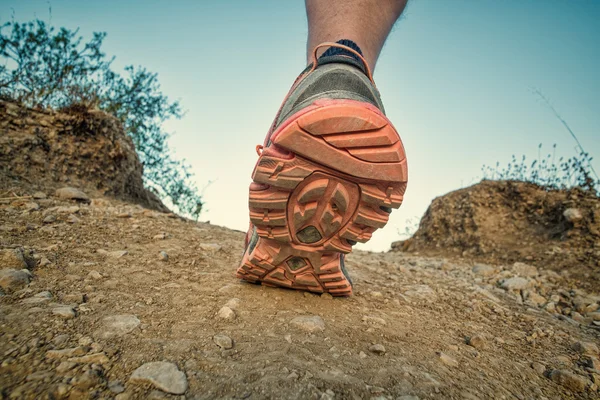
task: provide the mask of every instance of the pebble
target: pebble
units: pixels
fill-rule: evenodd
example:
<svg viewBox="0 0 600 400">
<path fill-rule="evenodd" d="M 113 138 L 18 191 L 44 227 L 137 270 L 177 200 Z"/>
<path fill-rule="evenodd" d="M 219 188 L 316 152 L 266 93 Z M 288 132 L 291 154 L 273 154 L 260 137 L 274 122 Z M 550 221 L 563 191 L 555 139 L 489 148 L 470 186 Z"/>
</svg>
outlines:
<svg viewBox="0 0 600 400">
<path fill-rule="evenodd" d="M 534 277 L 538 275 L 538 271 L 536 267 L 531 265 L 520 262 L 515 262 L 511 268 L 514 273 L 519 276 L 524 277 Z"/>
<path fill-rule="evenodd" d="M 159 260 L 167 262 L 169 258 L 168 253 L 164 251 L 160 251 L 159 254 Z"/>
<path fill-rule="evenodd" d="M 145 363 L 134 371 L 130 378 L 129 382 L 134 383 L 150 384 L 159 389 L 165 392 L 173 394 L 184 394 L 188 387 L 188 383 L 185 374 L 178 370 L 177 366 L 171 363 L 163 361 L 158 362 L 153 362 Z"/>
<path fill-rule="evenodd" d="M 507 279 L 502 282 L 501 287 L 506 290 L 522 290 L 527 288 L 529 284 L 529 280 L 526 279 L 521 277 L 513 277 L 508 279 Z"/>
<path fill-rule="evenodd" d="M 49 359 L 57 359 L 74 357 L 78 356 L 82 356 L 86 354 L 86 349 L 80 346 L 79 347 L 63 349 L 61 350 L 48 350 L 45 356 Z"/>
<path fill-rule="evenodd" d="M 236 298 L 231 298 L 233 299 L 228 300 L 225 305 L 226 306 L 234 310 L 237 309 L 240 303 L 240 299 Z"/>
<path fill-rule="evenodd" d="M 312 315 L 314 316 L 300 316 L 293 318 L 290 322 L 291 325 L 303 331 L 310 333 L 320 332 L 325 330 L 325 324 L 323 320 L 320 316 Z"/>
<path fill-rule="evenodd" d="M 472 272 L 476 275 L 484 277 L 488 277 L 494 275 L 496 272 L 496 268 L 493 267 L 489 265 L 483 264 L 477 264 L 472 268 Z"/>
<path fill-rule="evenodd" d="M 532 369 L 538 373 L 539 375 L 543 375 L 546 369 L 545 365 L 542 364 L 538 362 L 532 362 L 530 365 Z"/>
<path fill-rule="evenodd" d="M 456 367 L 458 366 L 458 362 L 453 358 L 442 352 L 439 352 L 438 355 L 439 360 L 444 364 L 451 367 Z"/>
<path fill-rule="evenodd" d="M 233 340 L 229 337 L 225 335 L 221 334 L 216 334 L 218 335 L 213 336 L 213 340 L 220 348 L 225 350 L 233 348 Z"/>
<path fill-rule="evenodd" d="M 363 316 L 362 319 L 362 321 L 367 323 L 368 324 L 373 324 L 386 325 L 387 323 L 384 319 L 379 317 L 373 316 Z"/>
<path fill-rule="evenodd" d="M 93 270 L 89 272 L 87 276 L 88 279 L 97 280 L 101 280 L 103 277 L 98 271 L 94 270 Z"/>
<path fill-rule="evenodd" d="M 0 267 L 8 269 L 16 269 L 18 270 L 27 268 L 27 264 L 21 248 L 16 249 L 6 249 L 0 250 Z"/>
<path fill-rule="evenodd" d="M 69 335 L 65 334 L 59 334 L 52 339 L 52 343 L 57 346 L 61 346 L 69 341 L 70 338 Z"/>
<path fill-rule="evenodd" d="M 474 335 L 468 338 L 467 339 L 467 344 L 479 350 L 485 349 L 486 345 L 486 341 L 484 337 L 480 335 Z"/>
<path fill-rule="evenodd" d="M 577 352 L 582 354 L 593 355 L 598 355 L 599 351 L 598 345 L 594 344 L 596 343 L 579 341 L 572 344 L 572 349 Z"/>
<path fill-rule="evenodd" d="M 583 216 L 580 210 L 576 208 L 567 208 L 563 213 L 563 215 L 568 222 L 575 223 L 583 219 Z"/>
<path fill-rule="evenodd" d="M 199 248 L 202 250 L 213 253 L 216 252 L 220 251 L 222 248 L 222 246 L 218 244 L 212 243 L 201 243 L 200 245 L 199 243 Z"/>
<path fill-rule="evenodd" d="M 67 372 L 71 370 L 77 365 L 75 362 L 67 361 L 62 361 L 56 368 L 56 372 L 60 373 L 61 374 Z"/>
<path fill-rule="evenodd" d="M 70 383 L 77 388 L 81 389 L 86 390 L 100 384 L 103 380 L 98 371 L 94 369 L 87 369 L 84 373 L 80 375 L 75 377 Z"/>
<path fill-rule="evenodd" d="M 573 374 L 573 373 L 567 370 L 553 370 L 550 375 L 550 379 L 555 382 L 572 391 L 577 392 L 581 392 L 585 391 L 586 387 L 590 383 L 589 380 L 581 376 Z"/>
<path fill-rule="evenodd" d="M 108 257 L 117 259 L 120 258 L 124 257 L 125 255 L 129 254 L 129 252 L 125 250 L 117 250 L 115 251 L 109 251 L 105 253 Z"/>
<path fill-rule="evenodd" d="M 329 293 L 325 292 L 326 293 L 322 293 L 320 297 L 322 298 L 320 299 L 329 300 L 333 300 L 333 296 Z"/>
<path fill-rule="evenodd" d="M 80 304 L 85 302 L 85 298 L 83 294 L 79 293 L 70 293 L 72 294 L 67 294 L 62 297 L 62 301 L 66 303 L 73 303 Z"/>
<path fill-rule="evenodd" d="M 8 268 L 0 270 L 0 287 L 6 292 L 12 292 L 21 289 L 29 284 L 31 275 L 28 270 L 17 270 Z"/>
<path fill-rule="evenodd" d="M 43 223 L 48 224 L 53 223 L 57 220 L 57 216 L 53 214 L 49 214 L 43 219 Z"/>
<path fill-rule="evenodd" d="M 80 190 L 72 187 L 65 187 L 56 190 L 55 196 L 61 199 L 75 200 L 85 202 L 87 203 L 90 202 L 90 198 L 86 194 Z"/>
<path fill-rule="evenodd" d="M 75 318 L 76 314 L 75 310 L 70 306 L 60 306 L 52 309 L 52 314 L 53 314 L 65 319 L 71 319 Z"/>
<path fill-rule="evenodd" d="M 108 389 L 113 393 L 117 394 L 122 393 L 125 391 L 125 388 L 121 382 L 117 380 L 113 380 L 115 381 L 109 381 L 108 385 Z"/>
<path fill-rule="evenodd" d="M 589 312 L 585 315 L 590 318 L 594 321 L 600 321 L 600 312 L 599 312 L 593 311 L 595 312 Z"/>
<path fill-rule="evenodd" d="M 374 344 L 369 347 L 369 351 L 379 355 L 382 355 L 386 353 L 386 350 L 384 346 L 380 344 Z"/>
<path fill-rule="evenodd" d="M 68 223 L 75 224 L 80 222 L 80 219 L 78 218 L 74 215 L 69 215 L 66 220 L 67 220 Z"/>
<path fill-rule="evenodd" d="M 364 351 L 361 351 L 359 353 L 359 357 L 362 359 L 368 358 L 367 357 L 366 353 L 362 352 Z"/>
<path fill-rule="evenodd" d="M 39 304 L 43 303 L 48 302 L 52 299 L 52 294 L 48 291 L 42 291 L 44 292 L 40 292 L 33 296 L 25 299 L 21 300 L 21 304 Z"/>
<path fill-rule="evenodd" d="M 102 352 L 98 353 L 88 354 L 84 356 L 69 358 L 67 361 L 80 364 L 108 364 L 110 361 L 108 357 Z"/>
<path fill-rule="evenodd" d="M 413 285 L 405 287 L 403 294 L 407 297 L 413 299 L 423 300 L 427 302 L 433 302 L 437 300 L 437 295 L 435 291 L 431 287 L 427 285 Z"/>
<path fill-rule="evenodd" d="M 34 198 L 32 199 L 46 199 L 47 197 L 46 193 L 38 191 L 38 192 L 33 193 L 32 197 Z"/>
<path fill-rule="evenodd" d="M 116 315 L 105 317 L 101 322 L 101 327 L 95 331 L 93 336 L 98 339 L 109 339 L 126 335 L 131 332 L 140 325 L 140 320 L 135 315 L 127 314 L 122 315 Z"/>
<path fill-rule="evenodd" d="M 236 318 L 236 314 L 235 313 L 231 308 L 227 306 L 223 306 L 217 313 L 217 317 L 221 319 L 230 321 L 235 319 Z"/>
</svg>

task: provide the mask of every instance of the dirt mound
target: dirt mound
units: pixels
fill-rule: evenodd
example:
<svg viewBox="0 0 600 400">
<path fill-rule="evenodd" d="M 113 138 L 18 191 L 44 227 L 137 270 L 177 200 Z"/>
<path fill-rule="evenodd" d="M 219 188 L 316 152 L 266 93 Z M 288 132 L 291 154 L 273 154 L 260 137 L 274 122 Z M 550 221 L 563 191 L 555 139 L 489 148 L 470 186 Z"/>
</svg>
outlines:
<svg viewBox="0 0 600 400">
<path fill-rule="evenodd" d="M 600 275 L 597 270 L 600 265 L 600 199 L 596 196 L 578 189 L 564 190 L 546 190 L 534 184 L 510 181 L 483 181 L 477 184 L 434 199 L 421 221 L 418 229 L 412 238 L 392 244 L 393 250 L 460 256 L 500 264 L 524 261 L 540 267 L 549 268 L 559 271 L 567 270 L 572 276 L 600 287 Z"/>
<path fill-rule="evenodd" d="M 117 119 L 101 111 L 91 111 L 83 109 L 72 109 L 65 112 L 57 112 L 50 110 L 37 110 L 24 107 L 16 103 L 0 100 L 0 188 L 5 190 L 28 189 L 35 188 L 44 191 L 66 186 L 72 186 L 82 189 L 92 196 L 105 195 L 137 203 L 156 210 L 168 211 L 155 195 L 144 188 L 142 178 L 142 166 L 135 152 L 133 142 L 124 132 L 122 126 Z"/>
</svg>

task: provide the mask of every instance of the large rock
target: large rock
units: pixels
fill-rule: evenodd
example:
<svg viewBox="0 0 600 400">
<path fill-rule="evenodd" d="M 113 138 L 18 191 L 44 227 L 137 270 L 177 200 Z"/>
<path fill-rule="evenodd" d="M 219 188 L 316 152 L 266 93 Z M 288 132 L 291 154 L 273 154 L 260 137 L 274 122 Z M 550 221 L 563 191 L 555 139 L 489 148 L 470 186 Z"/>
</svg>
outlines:
<svg viewBox="0 0 600 400">
<path fill-rule="evenodd" d="M 18 249 L 4 249 L 0 250 L 0 268 L 22 269 L 27 268 L 27 264 L 25 258 L 21 249 L 17 248 Z"/>
<path fill-rule="evenodd" d="M 56 190 L 55 195 L 59 198 L 69 200 L 74 200 L 89 203 L 90 201 L 89 197 L 82 191 L 78 189 L 70 187 L 64 187 Z"/>
<path fill-rule="evenodd" d="M 29 284 L 31 275 L 27 270 L 2 269 L 0 272 L 0 286 L 4 291 L 9 293 L 17 290 L 21 289 Z"/>
<path fill-rule="evenodd" d="M 145 363 L 134 371 L 129 380 L 132 383 L 150 384 L 159 389 L 165 392 L 173 394 L 184 394 L 188 387 L 188 383 L 185 374 L 178 369 L 174 364 L 167 362 L 161 361 L 159 362 L 153 362 Z"/>
</svg>

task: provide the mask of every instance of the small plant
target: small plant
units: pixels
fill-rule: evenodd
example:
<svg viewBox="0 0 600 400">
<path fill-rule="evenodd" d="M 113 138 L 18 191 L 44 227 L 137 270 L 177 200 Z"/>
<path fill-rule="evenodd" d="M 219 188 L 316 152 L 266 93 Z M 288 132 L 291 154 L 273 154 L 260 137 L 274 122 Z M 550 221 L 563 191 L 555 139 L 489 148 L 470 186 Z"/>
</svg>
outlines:
<svg viewBox="0 0 600 400">
<path fill-rule="evenodd" d="M 197 218 L 201 212 L 203 203 L 197 189 L 191 180 L 192 176 L 187 165 L 181 161 L 173 159 L 167 144 L 168 134 L 162 130 L 162 123 L 171 118 L 179 118 L 183 115 L 179 102 L 169 100 L 160 90 L 157 75 L 141 67 L 126 66 L 124 76 L 113 71 L 110 66 L 114 58 L 107 59 L 101 48 L 106 33 L 94 33 L 90 42 L 84 43 L 78 32 L 63 28 L 57 30 L 40 20 L 26 23 L 7 22 L 0 27 L 0 56 L 4 62 L 0 64 L 0 97 L 14 99 L 29 107 L 48 107 L 65 110 L 97 108 L 113 115 L 121 121 L 127 134 L 131 137 L 144 168 L 144 181 L 147 187 L 176 207 L 180 213 Z"/>
<path fill-rule="evenodd" d="M 597 195 L 600 188 L 600 182 L 595 176 L 591 163 L 593 158 L 581 149 L 578 154 L 565 160 L 562 156 L 556 160 L 556 143 L 552 148 L 552 152 L 542 158 L 542 143 L 538 147 L 538 158 L 529 163 L 524 154 L 519 160 L 513 155 L 511 160 L 506 167 L 501 168 L 498 162 L 494 167 L 484 165 L 482 168 L 483 178 L 493 180 L 510 180 L 528 182 L 550 189 L 566 189 L 577 187 Z"/>
</svg>

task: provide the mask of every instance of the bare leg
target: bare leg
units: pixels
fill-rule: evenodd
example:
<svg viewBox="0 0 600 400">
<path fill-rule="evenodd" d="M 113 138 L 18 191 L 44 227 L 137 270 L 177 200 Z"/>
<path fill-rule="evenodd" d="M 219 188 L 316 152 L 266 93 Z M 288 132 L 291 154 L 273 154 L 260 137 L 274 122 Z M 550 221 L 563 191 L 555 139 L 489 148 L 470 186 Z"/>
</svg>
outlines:
<svg viewBox="0 0 600 400">
<path fill-rule="evenodd" d="M 306 7 L 309 31 L 308 40 L 308 62 L 311 62 L 312 52 L 315 46 L 324 42 L 333 42 L 343 39 L 349 39 L 358 44 L 371 68 L 374 69 L 381 50 L 386 39 L 394 24 L 404 10 L 407 0 L 306 0 Z M 319 54 L 327 49 L 321 49 Z"/>
</svg>

